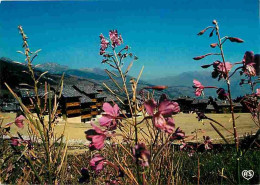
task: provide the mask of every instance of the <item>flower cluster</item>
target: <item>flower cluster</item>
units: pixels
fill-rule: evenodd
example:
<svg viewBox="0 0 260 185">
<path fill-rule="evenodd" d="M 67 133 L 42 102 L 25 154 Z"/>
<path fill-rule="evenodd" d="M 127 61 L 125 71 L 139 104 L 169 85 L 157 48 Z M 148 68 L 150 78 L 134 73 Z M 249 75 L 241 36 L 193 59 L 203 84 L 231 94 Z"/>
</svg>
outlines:
<svg viewBox="0 0 260 185">
<path fill-rule="evenodd" d="M 174 120 L 171 116 L 180 112 L 180 108 L 178 104 L 179 103 L 173 102 L 171 101 L 166 98 L 161 98 L 158 104 L 154 99 L 149 100 L 144 103 L 144 105 L 148 114 L 148 115 L 152 116 L 153 122 L 155 126 L 155 127 L 168 133 L 173 133 L 175 127 Z M 164 95 L 161 96 L 164 97 Z"/>
</svg>

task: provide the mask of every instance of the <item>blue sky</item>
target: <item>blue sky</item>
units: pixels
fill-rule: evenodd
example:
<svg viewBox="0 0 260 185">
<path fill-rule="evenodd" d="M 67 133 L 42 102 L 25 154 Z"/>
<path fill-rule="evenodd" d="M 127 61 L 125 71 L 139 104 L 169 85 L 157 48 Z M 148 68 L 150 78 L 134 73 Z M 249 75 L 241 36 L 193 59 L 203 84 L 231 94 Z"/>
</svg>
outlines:
<svg viewBox="0 0 260 185">
<path fill-rule="evenodd" d="M 222 36 L 227 35 L 242 38 L 246 42 L 242 44 L 236 44 L 227 42 L 224 48 L 227 59 L 232 62 L 236 62 L 241 60 L 245 51 L 250 50 L 260 54 L 259 41 L 259 25 L 258 4 L 258 0 L 162 0 L 158 1 L 112 0 L 102 0 L 104 1 L 54 2 L 7 2 L 3 1 L 0 5 L 0 56 L 8 57 L 17 61 L 24 61 L 23 56 L 15 51 L 21 50 L 22 41 L 17 29 L 17 25 L 22 25 L 29 38 L 29 43 L 31 50 L 43 49 L 35 63 L 54 62 L 68 66 L 72 68 L 91 68 L 95 67 L 106 68 L 101 63 L 102 58 L 99 54 L 99 34 L 102 33 L 107 37 L 109 30 L 116 29 L 123 35 L 124 43 L 132 47 L 132 52 L 136 54 L 139 58 L 135 65 L 132 75 L 137 75 L 143 64 L 145 68 L 142 79 L 155 78 L 178 74 L 185 71 L 201 70 L 199 66 L 203 64 L 213 62 L 216 58 L 211 56 L 202 61 L 193 61 L 192 57 L 216 51 L 208 46 L 216 41 L 215 38 L 209 38 L 208 34 L 198 37 L 196 34 L 205 27 L 211 25 L 212 19 L 217 19 L 219 23 Z"/>
</svg>

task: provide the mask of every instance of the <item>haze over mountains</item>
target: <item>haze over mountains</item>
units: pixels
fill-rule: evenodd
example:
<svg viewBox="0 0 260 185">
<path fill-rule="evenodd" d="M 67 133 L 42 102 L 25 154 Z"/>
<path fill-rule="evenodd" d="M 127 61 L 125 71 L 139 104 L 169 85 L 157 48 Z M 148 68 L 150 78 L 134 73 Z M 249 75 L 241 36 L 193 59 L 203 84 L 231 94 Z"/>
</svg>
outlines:
<svg viewBox="0 0 260 185">
<path fill-rule="evenodd" d="M 171 98 L 181 96 L 187 96 L 194 97 L 194 90 L 192 87 L 193 83 L 193 79 L 199 80 L 203 85 L 208 86 L 214 86 L 226 88 L 225 84 L 221 81 L 219 82 L 215 79 L 211 78 L 211 71 L 192 71 L 188 72 L 184 72 L 178 75 L 172 76 L 163 77 L 163 78 L 152 79 L 145 81 L 140 81 L 139 88 L 140 89 L 146 86 L 157 85 L 167 85 L 169 88 L 163 92 L 168 94 Z M 72 69 L 67 66 L 49 62 L 35 66 L 36 74 L 40 73 L 43 71 L 48 71 L 48 74 L 45 79 L 57 81 L 60 77 L 62 73 L 65 73 L 65 83 L 70 84 L 77 83 L 78 80 L 88 81 L 92 83 L 96 83 L 100 85 L 104 82 L 108 84 L 112 87 L 116 89 L 115 85 L 113 83 L 107 75 L 103 69 L 97 68 L 92 68 Z M 1 72 L 0 77 L 1 87 L 4 88 L 3 82 L 5 81 L 9 83 L 13 86 L 15 86 L 15 83 L 29 83 L 30 81 L 23 72 L 26 68 L 25 64 L 15 62 L 10 59 L 2 57 L 0 60 L 0 70 Z M 236 74 L 232 80 L 232 87 L 233 97 L 242 95 L 246 93 L 250 93 L 249 89 L 247 85 L 243 86 L 239 86 L 240 78 L 241 78 L 239 74 Z M 205 96 L 216 96 L 216 93 L 214 89 L 210 89 L 205 91 Z M 128 80 L 129 81 L 131 77 L 129 77 Z M 12 80 L 17 79 L 19 80 Z"/>
</svg>

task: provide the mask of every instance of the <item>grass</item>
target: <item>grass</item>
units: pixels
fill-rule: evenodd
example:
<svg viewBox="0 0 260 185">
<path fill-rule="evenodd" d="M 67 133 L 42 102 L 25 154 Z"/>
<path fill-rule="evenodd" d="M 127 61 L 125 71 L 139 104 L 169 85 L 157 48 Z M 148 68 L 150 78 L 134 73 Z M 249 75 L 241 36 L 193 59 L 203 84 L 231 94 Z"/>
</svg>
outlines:
<svg viewBox="0 0 260 185">
<path fill-rule="evenodd" d="M 174 116 L 176 127 L 180 127 L 181 129 L 185 131 L 186 135 L 190 135 L 195 129 L 202 129 L 205 133 L 198 133 L 198 137 L 200 138 L 204 135 L 208 135 L 212 138 L 214 143 L 222 142 L 219 136 L 210 125 L 208 120 L 201 121 L 199 122 L 196 117 L 196 114 L 184 114 L 180 113 L 180 114 Z M 91 126 L 90 123 L 80 123 L 80 116 L 75 118 L 69 118 L 67 126 L 65 131 L 65 135 L 69 137 L 70 140 L 81 140 L 85 141 L 85 136 L 84 131 L 92 127 Z M 236 114 L 237 120 L 237 128 L 239 136 L 241 136 L 246 133 L 255 133 L 258 128 L 253 122 L 249 113 L 239 113 Z M 223 124 L 224 126 L 232 132 L 231 114 L 207 114 L 207 116 L 216 120 Z M 27 128 L 25 127 L 22 129 L 17 128 L 14 124 L 11 127 L 11 133 L 16 136 L 17 130 L 24 135 L 27 135 Z M 14 120 L 16 115 L 15 113 L 0 113 L 2 115 L 8 118 L 4 120 L 4 124 L 10 122 Z M 55 129 L 58 134 L 62 132 L 65 124 L 64 120 L 60 119 L 59 123 Z M 232 138 L 233 136 L 222 128 L 217 125 L 215 126 L 228 138 Z M 145 129 L 146 129 L 145 125 L 139 125 Z"/>
</svg>

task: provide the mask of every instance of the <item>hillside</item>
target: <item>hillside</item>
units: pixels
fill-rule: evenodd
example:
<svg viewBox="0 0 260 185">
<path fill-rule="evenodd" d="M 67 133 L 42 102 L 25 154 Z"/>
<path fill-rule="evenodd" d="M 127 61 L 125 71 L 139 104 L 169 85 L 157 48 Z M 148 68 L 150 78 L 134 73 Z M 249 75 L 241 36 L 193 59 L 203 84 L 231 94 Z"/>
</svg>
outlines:
<svg viewBox="0 0 260 185">
<path fill-rule="evenodd" d="M 216 79 L 211 78 L 211 71 L 192 71 L 188 72 L 184 72 L 178 75 L 173 76 L 169 76 L 161 78 L 153 79 L 152 79 L 147 82 L 157 85 L 165 85 L 169 86 L 170 91 L 174 89 L 179 92 L 179 94 L 190 96 L 194 96 L 193 91 L 194 91 L 192 87 L 193 85 L 193 79 L 196 79 L 200 81 L 203 85 L 208 86 L 214 86 L 221 87 L 226 89 L 226 86 L 223 80 L 219 81 Z M 239 84 L 242 77 L 237 73 L 232 77 L 231 82 L 231 88 L 233 96 L 234 97 L 246 94 L 246 93 L 250 93 L 250 90 L 247 85 L 241 86 Z M 216 96 L 215 90 L 213 89 L 208 89 L 204 92 L 206 96 Z"/>
</svg>

